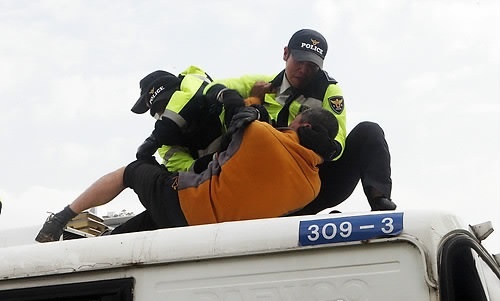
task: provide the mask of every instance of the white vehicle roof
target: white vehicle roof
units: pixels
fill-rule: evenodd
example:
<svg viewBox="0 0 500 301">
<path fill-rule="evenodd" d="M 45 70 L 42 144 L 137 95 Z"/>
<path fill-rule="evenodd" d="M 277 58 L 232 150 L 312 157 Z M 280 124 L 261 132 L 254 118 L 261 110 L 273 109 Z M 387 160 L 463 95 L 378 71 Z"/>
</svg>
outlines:
<svg viewBox="0 0 500 301">
<path fill-rule="evenodd" d="M 455 229 L 468 229 L 456 216 L 445 212 L 424 211 L 371 212 L 342 214 L 326 214 L 253 220 L 185 227 L 71 240 L 40 244 L 38 243 L 7 246 L 0 248 L 0 279 L 7 279 L 92 270 L 107 269 L 138 265 L 144 265 L 237 256 L 285 251 L 291 251 L 296 249 L 354 245 L 399 240 L 406 240 L 412 242 L 431 258 L 436 258 L 439 244 L 444 235 Z M 339 236 L 347 233 L 349 224 L 356 219 L 366 221 L 386 218 L 390 216 L 402 216 L 402 232 L 384 237 L 372 237 L 349 240 Z M 304 224 L 323 224 L 326 237 L 332 238 L 332 227 L 337 227 L 337 242 L 313 240 L 304 243 Z M 432 266 L 432 273 L 437 274 L 437 266 Z M 353 229 L 351 238 L 357 235 Z M 359 227 L 370 227 L 368 224 Z"/>
</svg>

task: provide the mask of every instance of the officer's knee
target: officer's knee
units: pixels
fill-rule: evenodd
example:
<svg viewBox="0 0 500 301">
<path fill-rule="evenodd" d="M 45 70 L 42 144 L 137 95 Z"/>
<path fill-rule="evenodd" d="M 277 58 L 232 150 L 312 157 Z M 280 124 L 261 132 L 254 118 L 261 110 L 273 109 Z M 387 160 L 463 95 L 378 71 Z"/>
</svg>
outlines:
<svg viewBox="0 0 500 301">
<path fill-rule="evenodd" d="M 358 135 L 363 135 L 367 137 L 373 137 L 380 136 L 384 137 L 385 135 L 383 130 L 380 126 L 380 125 L 374 122 L 366 121 L 364 121 L 355 126 L 355 127 L 351 132 L 351 133 L 355 133 Z"/>
</svg>

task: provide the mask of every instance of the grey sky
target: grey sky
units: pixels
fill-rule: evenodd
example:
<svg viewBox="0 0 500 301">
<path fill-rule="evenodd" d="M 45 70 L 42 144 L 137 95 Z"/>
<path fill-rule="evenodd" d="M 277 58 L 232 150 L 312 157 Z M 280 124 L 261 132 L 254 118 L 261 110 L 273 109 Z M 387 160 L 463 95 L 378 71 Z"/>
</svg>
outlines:
<svg viewBox="0 0 500 301">
<path fill-rule="evenodd" d="M 189 65 L 199 65 L 215 78 L 233 77 L 252 73 L 275 74 L 283 69 L 282 51 L 292 33 L 301 28 L 313 28 L 323 33 L 330 45 L 324 67 L 338 81 L 345 94 L 348 130 L 364 119 L 378 122 L 384 129 L 392 153 L 393 197 L 400 209 L 443 209 L 458 214 L 467 224 L 492 220 L 497 230 L 486 243 L 500 252 L 500 13 L 499 2 L 494 0 L 460 1 L 339 1 L 335 0 L 291 1 L 14 1 L 0 0 L 0 87 L 2 109 L 0 113 L 0 139 L 2 143 L 0 194 L 5 209 L 0 218 L 0 228 L 42 225 L 48 211 L 58 211 L 97 178 L 134 159 L 136 148 L 152 130 L 153 120 L 150 116 L 133 114 L 130 110 L 139 93 L 138 82 L 146 74 L 159 68 L 178 74 Z M 127 193 L 98 211 L 143 210 L 133 193 Z M 368 210 L 368 204 L 358 188 L 354 195 L 339 207 L 343 212 Z"/>
</svg>

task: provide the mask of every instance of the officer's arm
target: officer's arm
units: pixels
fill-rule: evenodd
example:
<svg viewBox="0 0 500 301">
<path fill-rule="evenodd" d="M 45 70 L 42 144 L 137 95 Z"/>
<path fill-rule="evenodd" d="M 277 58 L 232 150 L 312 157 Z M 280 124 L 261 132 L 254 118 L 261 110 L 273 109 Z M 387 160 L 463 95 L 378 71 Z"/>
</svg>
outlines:
<svg viewBox="0 0 500 301">
<path fill-rule="evenodd" d="M 339 131 L 334 140 L 334 142 L 337 146 L 337 152 L 334 161 L 338 159 L 342 154 L 345 147 L 345 142 L 347 134 L 346 127 L 346 113 L 343 95 L 341 90 L 339 86 L 335 84 L 330 84 L 326 91 L 325 96 L 323 102 L 323 107 L 332 113 L 337 119 L 339 127 Z"/>
<path fill-rule="evenodd" d="M 136 159 L 145 159 L 150 157 L 154 155 L 158 148 L 159 148 L 163 145 L 175 145 L 179 144 L 182 140 L 182 136 L 180 128 L 175 122 L 169 119 L 165 118 L 164 119 L 160 119 L 155 122 L 155 128 L 149 137 L 138 147 L 136 155 Z"/>
<path fill-rule="evenodd" d="M 173 146 L 163 145 L 158 151 L 159 154 L 163 161 L 163 163 L 169 171 L 173 172 L 184 171 L 189 171 L 194 164 L 195 160 L 190 154 L 187 148 L 182 147 L 178 146 Z"/>
<path fill-rule="evenodd" d="M 208 90 L 214 86 L 218 85 L 222 85 L 224 87 L 235 90 L 244 98 L 250 97 L 250 92 L 255 83 L 259 81 L 263 81 L 268 82 L 274 78 L 272 76 L 264 75 L 246 75 L 238 78 L 222 79 L 215 80 L 205 88 L 204 93 L 206 95 Z"/>
<path fill-rule="evenodd" d="M 190 154 L 188 149 L 183 147 L 177 146 L 170 146 L 164 145 L 157 151 L 163 160 L 163 165 L 171 172 L 189 171 L 191 172 L 200 173 L 207 169 L 208 165 L 213 158 L 214 153 L 210 153 L 199 158 L 195 160 Z"/>
</svg>

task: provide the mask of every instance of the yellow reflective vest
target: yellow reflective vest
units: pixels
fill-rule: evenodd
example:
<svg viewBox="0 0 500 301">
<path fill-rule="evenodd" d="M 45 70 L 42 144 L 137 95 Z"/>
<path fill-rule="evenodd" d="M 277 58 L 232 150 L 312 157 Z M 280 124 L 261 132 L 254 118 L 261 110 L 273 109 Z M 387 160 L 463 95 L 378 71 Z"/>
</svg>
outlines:
<svg viewBox="0 0 500 301">
<path fill-rule="evenodd" d="M 263 104 L 268 111 L 274 125 L 279 127 L 288 125 L 299 113 L 308 108 L 321 107 L 331 112 L 337 118 L 339 126 L 338 135 L 334 138 L 337 143 L 338 149 L 337 155 L 333 160 L 337 160 L 341 155 L 345 146 L 346 132 L 346 113 L 343 95 L 341 89 L 337 84 L 337 81 L 329 76 L 326 71 L 320 70 L 307 88 L 297 92 L 290 97 L 285 103 L 278 101 L 276 93 L 270 93 L 265 95 Z M 250 91 L 254 84 L 258 81 L 263 81 L 270 82 L 275 91 L 283 84 L 284 76 L 284 70 L 275 76 L 261 75 L 246 75 L 238 78 L 215 80 L 205 88 L 205 91 L 215 84 L 223 84 L 228 88 L 236 90 L 245 98 L 249 97 Z"/>
</svg>

